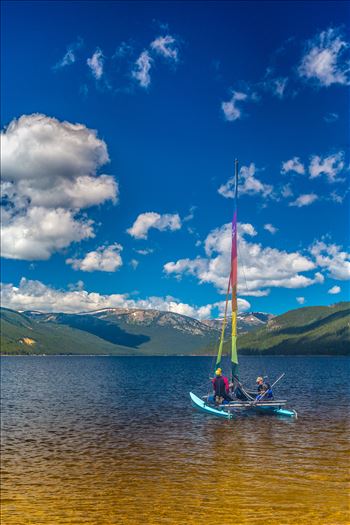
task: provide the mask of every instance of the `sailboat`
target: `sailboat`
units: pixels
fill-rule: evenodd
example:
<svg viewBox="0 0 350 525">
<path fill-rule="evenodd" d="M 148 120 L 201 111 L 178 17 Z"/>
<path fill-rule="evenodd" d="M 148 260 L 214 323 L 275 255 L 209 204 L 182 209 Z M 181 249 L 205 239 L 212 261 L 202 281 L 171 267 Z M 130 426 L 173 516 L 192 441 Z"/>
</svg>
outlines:
<svg viewBox="0 0 350 525">
<path fill-rule="evenodd" d="M 237 293 L 238 271 L 237 228 L 238 175 L 238 161 L 236 158 L 235 165 L 234 215 L 233 213 L 232 228 L 231 265 L 226 297 L 224 316 L 222 324 L 220 340 L 215 365 L 215 369 L 222 369 L 224 358 L 223 354 L 226 328 L 228 321 L 228 305 L 231 300 L 231 350 L 229 358 L 230 362 L 229 367 L 229 374 L 231 389 L 231 396 L 232 400 L 226 401 L 221 400 L 217 401 L 213 395 L 206 395 L 201 398 L 190 391 L 191 402 L 194 407 L 214 416 L 230 419 L 237 413 L 256 412 L 296 418 L 297 414 L 295 410 L 291 410 L 285 407 L 287 400 L 281 399 L 274 399 L 272 395 L 272 388 L 284 377 L 283 373 L 265 392 L 259 393 L 245 388 L 239 379 L 237 344 Z"/>
</svg>

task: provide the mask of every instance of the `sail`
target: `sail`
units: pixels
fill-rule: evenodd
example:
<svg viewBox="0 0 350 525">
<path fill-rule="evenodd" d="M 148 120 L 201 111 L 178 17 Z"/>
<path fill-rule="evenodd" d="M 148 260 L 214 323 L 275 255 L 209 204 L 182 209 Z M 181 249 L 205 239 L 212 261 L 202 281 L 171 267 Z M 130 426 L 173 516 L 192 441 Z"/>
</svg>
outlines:
<svg viewBox="0 0 350 525">
<path fill-rule="evenodd" d="M 231 267 L 227 290 L 224 315 L 218 353 L 216 361 L 216 367 L 221 366 L 223 348 L 225 336 L 225 331 L 227 323 L 227 315 L 229 298 L 231 293 L 232 317 L 231 354 L 232 378 L 238 377 L 237 335 L 237 273 L 238 265 L 237 242 L 237 207 L 238 185 L 238 161 L 235 159 L 235 182 L 234 205 L 234 211 L 232 223 L 232 237 L 231 260 Z"/>
<path fill-rule="evenodd" d="M 237 340 L 237 292 L 238 270 L 237 234 L 237 208 L 238 186 L 238 161 L 235 159 L 235 183 L 234 206 L 234 213 L 232 223 L 232 237 L 231 260 L 231 270 L 230 274 L 232 295 L 231 294 L 232 316 L 231 356 L 232 374 L 232 378 L 237 377 L 238 369 Z"/>
</svg>

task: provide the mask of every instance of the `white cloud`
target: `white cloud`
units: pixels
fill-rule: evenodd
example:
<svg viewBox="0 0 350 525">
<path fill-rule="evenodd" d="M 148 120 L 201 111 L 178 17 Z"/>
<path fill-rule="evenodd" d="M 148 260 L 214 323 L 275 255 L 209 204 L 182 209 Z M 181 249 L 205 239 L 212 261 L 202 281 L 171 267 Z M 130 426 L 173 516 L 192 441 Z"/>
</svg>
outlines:
<svg viewBox="0 0 350 525">
<path fill-rule="evenodd" d="M 239 238 L 244 237 L 242 236 L 247 235 L 253 237 L 257 235 L 257 232 L 253 225 L 249 223 L 238 223 L 238 234 Z M 208 250 L 210 244 L 209 240 L 207 243 L 207 240 L 211 238 L 210 234 L 207 238 L 205 246 Z"/>
<path fill-rule="evenodd" d="M 349 48 L 349 43 L 345 41 L 339 28 L 330 28 L 327 30 L 323 31 L 307 43 L 306 51 L 297 70 L 300 76 L 309 80 L 315 80 L 320 86 L 329 86 L 333 84 L 349 85 L 349 60 L 345 57 L 346 53 Z"/>
<path fill-rule="evenodd" d="M 97 271 L 110 272 L 114 272 L 122 266 L 122 259 L 120 253 L 123 249 L 120 244 L 115 243 L 111 245 L 98 247 L 96 250 L 88 252 L 83 259 L 73 258 L 66 259 L 66 263 L 71 265 L 74 269 L 88 272 Z"/>
<path fill-rule="evenodd" d="M 130 264 L 133 269 L 136 270 L 137 266 L 138 268 L 139 262 L 139 261 L 135 259 L 132 259 L 129 264 Z"/>
<path fill-rule="evenodd" d="M 113 56 L 112 55 L 112 59 L 122 59 L 131 54 L 133 50 L 133 46 L 129 43 L 123 41 L 117 48 Z"/>
<path fill-rule="evenodd" d="M 9 125 L 1 134 L 1 160 L 2 180 L 8 183 L 7 193 L 9 197 L 10 187 L 16 196 L 20 197 L 34 205 L 71 207 L 72 208 L 92 206 L 108 199 L 116 199 L 117 186 L 113 178 L 106 175 L 100 177 L 96 177 L 97 170 L 109 161 L 106 143 L 97 137 L 96 131 L 92 130 L 81 124 L 72 124 L 68 122 L 61 122 L 56 119 L 40 114 L 22 116 L 12 121 Z"/>
<path fill-rule="evenodd" d="M 296 297 L 297 302 L 302 305 L 305 303 L 305 297 L 301 297 L 303 296 L 299 297 Z"/>
<path fill-rule="evenodd" d="M 240 175 L 239 194 L 245 194 L 252 195 L 260 193 L 264 198 L 272 194 L 273 188 L 271 185 L 263 183 L 255 176 L 257 169 L 254 163 L 252 163 L 248 166 L 250 167 L 244 166 L 240 169 Z"/>
<path fill-rule="evenodd" d="M 341 204 L 348 193 L 348 190 L 344 192 L 341 195 L 334 191 L 329 194 L 329 200 L 336 203 Z"/>
<path fill-rule="evenodd" d="M 345 165 L 344 160 L 344 152 L 340 151 L 337 153 L 323 158 L 317 155 L 311 156 L 311 161 L 309 167 L 310 179 L 316 178 L 322 175 L 326 176 L 329 183 L 333 183 L 338 181 L 342 181 L 344 179 L 337 179 L 337 175 L 342 171 Z"/>
<path fill-rule="evenodd" d="M 328 290 L 328 293 L 331 294 L 337 294 L 341 292 L 341 288 L 338 286 L 336 285 L 334 286 Z"/>
<path fill-rule="evenodd" d="M 301 207 L 310 205 L 318 199 L 318 195 L 312 193 L 310 194 L 303 194 L 298 197 L 295 201 L 289 203 L 289 206 L 292 206 Z"/>
<path fill-rule="evenodd" d="M 221 185 L 217 190 L 219 194 L 226 198 L 234 198 L 235 192 L 235 177 L 233 177 L 228 179 L 226 183 Z"/>
<path fill-rule="evenodd" d="M 256 86 L 259 87 L 259 86 L 264 90 L 269 92 L 273 95 L 282 100 L 285 95 L 286 89 L 289 81 L 287 77 L 273 77 L 274 72 L 272 68 L 268 68 L 265 75 L 264 80 Z"/>
<path fill-rule="evenodd" d="M 92 222 L 79 214 L 79 210 L 102 203 L 108 200 L 116 202 L 118 195 L 118 184 L 112 176 L 104 175 L 96 176 L 100 167 L 110 161 L 105 142 L 97 138 L 97 133 L 81 124 L 73 124 L 38 114 L 23 116 L 13 121 L 1 133 L 1 148 L 2 194 L 5 204 L 2 208 L 3 226 L 3 245 L 2 256 L 10 258 L 47 259 L 53 252 L 66 247 L 72 242 L 94 236 Z"/>
<path fill-rule="evenodd" d="M 255 195 L 260 193 L 264 197 L 272 195 L 273 190 L 273 186 L 261 182 L 255 175 L 258 170 L 253 162 L 248 166 L 242 166 L 240 170 L 239 183 L 239 193 L 242 194 Z M 221 195 L 226 198 L 234 198 L 235 178 L 231 177 L 227 182 L 219 187 L 218 192 Z"/>
<path fill-rule="evenodd" d="M 189 211 L 188 215 L 187 215 L 183 218 L 183 222 L 187 222 L 192 220 L 194 217 L 194 213 L 197 208 L 197 206 L 191 206 Z"/>
<path fill-rule="evenodd" d="M 1 284 L 1 302 L 2 306 L 16 310 L 36 310 L 44 312 L 56 312 L 75 313 L 92 311 L 104 308 L 130 308 L 151 309 L 176 313 L 200 319 L 208 319 L 216 309 L 222 310 L 222 302 L 198 306 L 184 303 L 170 296 L 162 297 L 151 296 L 145 299 L 131 299 L 128 294 L 116 294 L 104 295 L 97 292 L 88 292 L 82 288 L 85 284 L 81 281 L 67 290 L 59 290 L 46 285 L 39 281 L 29 280 L 22 278 L 18 287 L 11 284 Z M 239 311 L 247 311 L 250 307 L 250 302 L 238 298 Z"/>
<path fill-rule="evenodd" d="M 305 168 L 303 164 L 300 161 L 299 157 L 293 157 L 293 158 L 289 160 L 282 163 L 282 167 L 281 172 L 283 174 L 289 173 L 288 172 L 292 171 L 299 174 L 304 174 L 305 172 Z"/>
<path fill-rule="evenodd" d="M 273 225 L 268 223 L 264 225 L 264 229 L 272 234 L 275 234 L 278 230 L 279 229 L 273 226 Z"/>
<path fill-rule="evenodd" d="M 239 250 L 240 260 L 238 280 L 239 286 L 238 290 L 240 295 L 251 295 L 258 296 L 267 295 L 269 288 L 275 287 L 290 288 L 303 288 L 313 284 L 323 282 L 323 276 L 318 272 L 312 277 L 305 276 L 302 272 L 307 272 L 316 268 L 315 263 L 309 258 L 297 252 L 287 252 L 246 241 L 248 228 L 239 228 Z M 201 283 L 212 283 L 220 292 L 225 293 L 227 286 L 230 271 L 231 243 L 231 224 L 226 224 L 210 232 L 205 241 L 205 257 L 198 257 L 194 259 L 180 259 L 175 262 L 169 262 L 164 265 L 164 270 L 168 275 L 172 275 L 179 279 L 184 275 L 192 275 Z M 256 231 L 251 224 L 251 234 Z"/>
<path fill-rule="evenodd" d="M 135 63 L 134 68 L 132 72 L 132 76 L 138 81 L 140 86 L 147 89 L 151 82 L 150 71 L 152 64 L 153 60 L 148 52 L 149 51 L 143 51 L 138 58 Z"/>
<path fill-rule="evenodd" d="M 39 207 L 30 207 L 29 209 L 20 214 L 16 214 L 3 223 L 1 231 L 1 256 L 5 258 L 15 259 L 36 260 L 45 260 L 49 259 L 52 253 L 67 247 L 73 242 L 78 242 L 84 239 L 94 237 L 92 221 L 83 218 L 77 219 L 72 211 L 60 208 L 50 209 Z"/>
<path fill-rule="evenodd" d="M 232 96 L 230 100 L 226 102 L 222 102 L 221 107 L 223 111 L 226 121 L 234 121 L 242 117 L 242 110 L 237 106 L 237 102 L 242 102 L 248 99 L 248 95 L 245 93 L 236 91 L 232 91 Z"/>
<path fill-rule="evenodd" d="M 102 52 L 101 49 L 97 48 L 95 52 L 93 53 L 92 57 L 87 59 L 87 64 L 96 80 L 100 80 L 103 74 L 104 62 L 104 57 Z"/>
<path fill-rule="evenodd" d="M 57 62 L 53 68 L 54 69 L 60 69 L 65 67 L 71 65 L 76 62 L 76 51 L 80 49 L 81 48 L 83 44 L 83 40 L 81 38 L 77 38 L 79 39 L 75 42 L 67 46 L 67 50 L 65 54 L 62 59 Z"/>
<path fill-rule="evenodd" d="M 265 184 L 256 178 L 255 174 L 257 170 L 254 163 L 252 163 L 248 166 L 243 166 L 240 170 L 240 177 L 239 192 L 244 194 L 245 193 L 249 195 L 254 195 L 260 192 L 264 198 L 272 194 L 273 187 L 269 184 Z"/>
<path fill-rule="evenodd" d="M 148 231 L 152 228 L 162 231 L 168 230 L 173 231 L 177 230 L 181 228 L 181 220 L 178 214 L 166 214 L 160 215 L 159 213 L 151 212 L 147 212 L 139 215 L 135 221 L 132 227 L 127 230 L 130 235 L 136 239 L 147 239 Z"/>
<path fill-rule="evenodd" d="M 327 269 L 328 276 L 337 280 L 350 280 L 350 254 L 343 250 L 342 247 L 335 244 L 327 244 L 323 241 L 317 241 L 310 247 L 310 252 L 314 258 L 317 266 Z"/>
<path fill-rule="evenodd" d="M 283 198 L 293 197 L 293 192 L 291 188 L 291 185 L 289 183 L 283 186 L 282 186 L 281 190 L 281 194 Z"/>
<path fill-rule="evenodd" d="M 45 285 L 39 281 L 29 280 L 22 278 L 18 287 L 16 287 L 11 284 L 2 284 L 1 291 L 2 305 L 17 310 L 25 310 L 32 309 L 47 312 L 53 311 L 70 313 L 93 310 L 108 307 L 125 307 L 126 295 L 120 294 L 103 295 L 93 292 L 90 293 L 81 289 L 65 291 L 55 289 Z"/>
<path fill-rule="evenodd" d="M 285 93 L 286 88 L 288 83 L 288 78 L 284 77 L 280 77 L 272 80 L 272 91 L 278 98 L 282 99 Z"/>
<path fill-rule="evenodd" d="M 147 249 L 141 249 L 135 250 L 135 252 L 141 255 L 145 256 L 150 254 L 154 252 L 154 250 L 150 248 L 145 248 Z"/>
<path fill-rule="evenodd" d="M 327 113 L 324 117 L 325 122 L 330 123 L 332 123 L 338 120 L 339 119 L 339 115 L 338 114 L 334 112 L 329 112 L 331 113 Z"/>
<path fill-rule="evenodd" d="M 155 39 L 155 40 L 151 42 L 150 46 L 153 51 L 158 54 L 167 59 L 177 62 L 178 60 L 178 51 L 176 39 L 170 35 L 160 36 Z"/>
</svg>

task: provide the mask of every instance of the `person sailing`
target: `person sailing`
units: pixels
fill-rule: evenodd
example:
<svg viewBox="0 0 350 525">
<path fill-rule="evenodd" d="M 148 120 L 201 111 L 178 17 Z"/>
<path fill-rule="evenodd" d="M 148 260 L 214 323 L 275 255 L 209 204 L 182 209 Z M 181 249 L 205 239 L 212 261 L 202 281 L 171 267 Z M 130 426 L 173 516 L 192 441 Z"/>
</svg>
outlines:
<svg viewBox="0 0 350 525">
<path fill-rule="evenodd" d="M 256 380 L 258 393 L 256 399 L 273 399 L 273 393 L 270 384 L 266 381 L 264 381 L 263 377 L 259 376 Z"/>
<path fill-rule="evenodd" d="M 232 401 L 232 398 L 229 393 L 229 383 L 228 378 L 222 375 L 222 369 L 218 368 L 215 373 L 215 377 L 212 381 L 214 390 L 215 402 L 220 404 L 224 401 Z"/>
</svg>

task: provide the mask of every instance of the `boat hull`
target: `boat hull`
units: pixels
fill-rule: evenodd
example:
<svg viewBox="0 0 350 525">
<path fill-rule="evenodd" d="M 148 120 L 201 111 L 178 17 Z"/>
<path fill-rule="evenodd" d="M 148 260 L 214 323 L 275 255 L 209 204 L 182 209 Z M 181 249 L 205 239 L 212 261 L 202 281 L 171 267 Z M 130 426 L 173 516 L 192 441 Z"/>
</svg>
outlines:
<svg viewBox="0 0 350 525">
<path fill-rule="evenodd" d="M 295 410 L 291 410 L 283 408 L 277 407 L 262 406 L 262 407 L 257 406 L 253 408 L 255 409 L 254 410 L 261 413 L 275 415 L 286 417 L 290 417 L 297 418 L 297 413 Z"/>
<path fill-rule="evenodd" d="M 206 413 L 214 416 L 223 418 L 227 419 L 231 419 L 232 418 L 232 414 L 230 414 L 230 413 L 220 409 L 214 408 L 208 405 L 201 399 L 191 392 L 190 391 L 190 396 L 193 406 L 198 409 Z"/>
<path fill-rule="evenodd" d="M 207 403 L 202 399 L 191 392 L 190 395 L 193 406 L 202 411 L 215 416 L 230 419 L 235 415 L 233 414 L 252 412 L 269 415 L 281 416 L 282 417 L 297 418 L 297 412 L 283 407 L 286 402 L 285 400 L 264 402 L 264 404 L 253 404 L 250 402 L 239 402 L 241 401 L 232 402 L 226 405 L 220 405 L 217 407 Z"/>
</svg>

